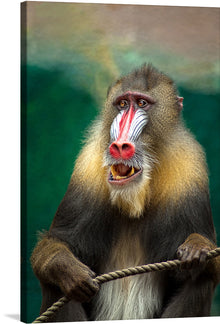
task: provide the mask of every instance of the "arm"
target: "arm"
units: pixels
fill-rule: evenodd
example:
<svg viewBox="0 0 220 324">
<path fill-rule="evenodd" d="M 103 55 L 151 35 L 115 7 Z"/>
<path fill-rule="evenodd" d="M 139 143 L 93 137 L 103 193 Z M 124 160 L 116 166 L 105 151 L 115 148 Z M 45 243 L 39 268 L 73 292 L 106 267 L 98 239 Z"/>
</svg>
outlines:
<svg viewBox="0 0 220 324">
<path fill-rule="evenodd" d="M 213 243 L 203 236 L 197 233 L 193 233 L 187 237 L 184 243 L 180 245 L 177 251 L 177 256 L 183 263 L 181 270 L 177 271 L 176 276 L 181 282 L 177 293 L 171 299 L 161 316 L 165 318 L 174 317 L 185 317 L 189 316 L 193 317 L 198 316 L 210 316 L 211 305 L 215 287 L 220 280 L 220 257 L 214 258 L 208 261 L 207 260 L 207 256 L 208 252 L 216 247 Z"/>
<path fill-rule="evenodd" d="M 36 275 L 43 284 L 48 284 L 59 287 L 65 296 L 80 302 L 88 301 L 99 289 L 99 286 L 92 280 L 96 274 L 74 256 L 66 244 L 54 238 L 45 235 L 42 240 L 39 241 L 32 254 L 31 261 L 33 269 Z"/>
</svg>

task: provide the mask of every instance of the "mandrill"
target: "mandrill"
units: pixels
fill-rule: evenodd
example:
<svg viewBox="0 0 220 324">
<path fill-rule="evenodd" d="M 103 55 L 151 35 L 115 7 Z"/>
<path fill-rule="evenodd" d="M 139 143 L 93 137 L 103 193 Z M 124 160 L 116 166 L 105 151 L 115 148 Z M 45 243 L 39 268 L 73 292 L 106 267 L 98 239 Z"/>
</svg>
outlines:
<svg viewBox="0 0 220 324">
<path fill-rule="evenodd" d="M 57 210 L 49 231 L 41 237 L 33 252 L 31 260 L 34 272 L 40 281 L 42 290 L 42 299 L 41 314 L 64 294 L 70 300 L 51 320 L 55 321 L 110 320 L 209 316 L 214 290 L 219 280 L 220 257 L 206 262 L 208 252 L 216 247 L 216 239 L 210 207 L 207 168 L 204 153 L 201 147 L 184 125 L 181 115 L 184 99 L 177 94 L 176 87 L 170 78 L 150 65 L 146 65 L 121 78 L 109 89 L 105 106 L 99 117 L 91 128 L 87 141 L 78 158 L 66 193 Z M 176 258 L 183 261 L 181 268 L 177 270 L 142 274 L 105 283 L 100 287 L 93 279 L 96 275 L 124 268 L 150 263 L 165 261 Z"/>
</svg>

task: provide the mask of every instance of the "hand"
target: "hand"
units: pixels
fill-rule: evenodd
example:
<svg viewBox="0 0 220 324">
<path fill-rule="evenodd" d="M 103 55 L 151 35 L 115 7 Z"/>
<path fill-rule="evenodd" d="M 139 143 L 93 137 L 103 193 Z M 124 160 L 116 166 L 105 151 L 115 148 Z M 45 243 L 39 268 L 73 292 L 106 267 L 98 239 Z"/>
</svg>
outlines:
<svg viewBox="0 0 220 324">
<path fill-rule="evenodd" d="M 65 296 L 70 299 L 73 299 L 79 302 L 88 302 L 99 290 L 99 285 L 93 280 L 96 276 L 94 272 L 90 268 L 85 265 L 72 255 L 60 253 L 57 253 L 55 257 L 48 263 L 47 268 L 48 274 L 53 283 L 60 287 Z"/>
<path fill-rule="evenodd" d="M 183 262 L 181 266 L 182 269 L 189 269 L 194 268 L 198 266 L 204 266 L 206 263 L 208 252 L 214 248 L 215 248 L 214 244 L 213 244 L 207 239 L 201 235 L 196 233 L 193 233 L 188 237 L 182 245 L 180 245 L 177 251 L 177 256 L 179 260 Z"/>
<path fill-rule="evenodd" d="M 88 267 L 77 259 L 72 253 L 66 244 L 53 238 L 49 238 L 45 236 L 36 246 L 31 257 L 31 261 L 34 272 L 41 282 L 54 285 L 59 287 L 67 298 L 77 300 L 75 301 L 84 302 L 88 301 L 99 291 L 99 285 L 93 280 L 95 277 L 95 273 Z"/>
</svg>

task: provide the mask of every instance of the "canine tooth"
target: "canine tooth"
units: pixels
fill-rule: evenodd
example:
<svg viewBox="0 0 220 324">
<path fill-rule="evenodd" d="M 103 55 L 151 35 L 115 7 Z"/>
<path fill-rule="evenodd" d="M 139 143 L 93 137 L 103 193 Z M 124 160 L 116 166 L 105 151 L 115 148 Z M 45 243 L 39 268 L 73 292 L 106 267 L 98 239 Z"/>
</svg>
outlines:
<svg viewBox="0 0 220 324">
<path fill-rule="evenodd" d="M 117 172 L 116 174 L 114 166 L 113 164 L 111 167 L 111 172 L 113 176 L 113 177 L 117 176 Z"/>
<path fill-rule="evenodd" d="M 133 175 L 135 172 L 135 171 L 133 166 L 129 174 L 127 175 L 129 176 Z"/>
</svg>

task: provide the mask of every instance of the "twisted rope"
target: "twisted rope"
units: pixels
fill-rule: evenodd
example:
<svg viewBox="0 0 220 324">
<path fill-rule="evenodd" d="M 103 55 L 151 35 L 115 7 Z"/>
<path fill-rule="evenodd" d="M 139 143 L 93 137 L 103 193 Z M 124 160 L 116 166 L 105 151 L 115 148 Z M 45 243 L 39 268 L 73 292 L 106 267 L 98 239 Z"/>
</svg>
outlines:
<svg viewBox="0 0 220 324">
<path fill-rule="evenodd" d="M 164 262 L 156 263 L 128 268 L 126 269 L 119 270 L 98 276 L 93 280 L 101 285 L 103 283 L 122 278 L 139 274 L 151 272 L 156 271 L 171 270 L 180 266 L 182 262 L 176 258 L 175 260 L 171 260 Z M 32 323 L 43 323 L 48 321 L 51 316 L 68 302 L 70 300 L 66 297 L 62 297 L 50 307 L 40 316 L 35 319 Z M 220 255 L 220 247 L 219 247 L 207 253 L 207 260 L 214 258 Z"/>
</svg>

